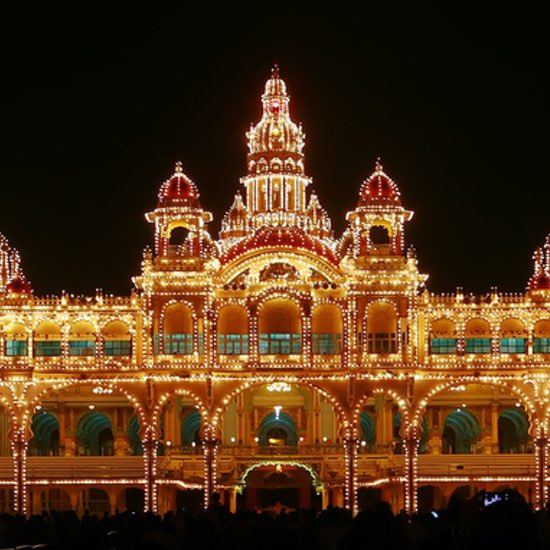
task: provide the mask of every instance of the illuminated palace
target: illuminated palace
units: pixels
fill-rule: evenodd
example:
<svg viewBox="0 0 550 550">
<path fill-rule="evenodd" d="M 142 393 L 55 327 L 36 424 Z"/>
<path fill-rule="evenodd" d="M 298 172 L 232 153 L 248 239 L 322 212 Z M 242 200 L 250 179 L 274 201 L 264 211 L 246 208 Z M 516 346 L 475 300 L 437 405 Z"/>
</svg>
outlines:
<svg viewBox="0 0 550 550">
<path fill-rule="evenodd" d="M 357 207 L 346 214 L 346 230 L 336 239 L 328 216 L 320 204 L 304 166 L 304 133 L 291 119 L 286 85 L 274 68 L 262 96 L 262 117 L 248 132 L 247 172 L 215 238 L 208 229 L 213 216 L 202 208 L 198 189 L 177 163 L 174 174 L 161 185 L 156 206 L 145 217 L 154 226 L 154 246 L 145 250 L 131 296 L 35 296 L 23 273 L 19 255 L 0 234 L 0 509 L 32 514 L 47 509 L 160 511 L 208 506 L 215 491 L 231 510 L 249 509 L 345 506 L 355 512 L 381 499 L 409 512 L 443 506 L 456 494 L 467 497 L 482 489 L 515 488 L 538 509 L 547 503 L 550 334 L 550 240 L 534 255 L 535 270 L 524 293 L 511 295 L 493 291 L 483 296 L 429 293 L 413 250 L 405 246 L 405 226 L 414 213 L 404 207 L 398 187 L 379 163 L 358 189 Z"/>
</svg>

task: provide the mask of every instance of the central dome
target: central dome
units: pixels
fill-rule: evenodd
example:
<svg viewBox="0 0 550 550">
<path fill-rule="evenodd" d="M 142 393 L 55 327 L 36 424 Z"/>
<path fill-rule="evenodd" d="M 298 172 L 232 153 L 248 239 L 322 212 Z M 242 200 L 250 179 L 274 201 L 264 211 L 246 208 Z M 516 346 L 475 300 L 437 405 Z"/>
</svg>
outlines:
<svg viewBox="0 0 550 550">
<path fill-rule="evenodd" d="M 338 261 L 332 249 L 320 240 L 307 234 L 304 230 L 296 227 L 286 228 L 271 228 L 265 227 L 260 229 L 254 234 L 240 241 L 228 250 L 221 261 L 226 264 L 240 256 L 245 254 L 253 250 L 264 248 L 282 248 L 297 249 L 306 251 L 322 257 L 336 266 Z"/>
</svg>

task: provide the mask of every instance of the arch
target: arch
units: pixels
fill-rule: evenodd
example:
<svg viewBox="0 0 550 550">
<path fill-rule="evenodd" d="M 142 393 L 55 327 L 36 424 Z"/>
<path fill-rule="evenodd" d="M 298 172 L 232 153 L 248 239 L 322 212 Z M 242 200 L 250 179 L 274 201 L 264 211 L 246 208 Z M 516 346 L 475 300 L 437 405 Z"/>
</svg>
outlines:
<svg viewBox="0 0 550 550">
<path fill-rule="evenodd" d="M 31 430 L 33 434 L 33 438 L 29 442 L 31 453 L 41 456 L 55 455 L 59 455 L 59 422 L 58 418 L 48 411 L 39 411 L 33 415 L 31 426 Z"/>
<path fill-rule="evenodd" d="M 386 255 L 391 253 L 391 241 L 392 237 L 391 226 L 380 221 L 378 221 L 368 229 L 368 239 L 371 253 L 381 255 Z"/>
<path fill-rule="evenodd" d="M 536 322 L 533 329 L 534 335 L 534 347 L 533 349 L 534 353 L 541 353 L 546 354 L 550 353 L 550 319 L 543 319 Z"/>
<path fill-rule="evenodd" d="M 395 308 L 392 304 L 385 302 L 375 302 L 369 306 L 367 313 L 366 325 L 367 349 L 369 353 L 378 353 L 383 354 L 392 353 L 396 353 L 398 348 L 398 333 L 397 314 Z"/>
<path fill-rule="evenodd" d="M 139 419 L 137 415 L 133 415 L 128 425 L 128 436 L 129 444 L 131 449 L 132 455 L 137 456 L 143 455 L 143 447 L 142 442 L 140 436 L 140 426 Z"/>
<path fill-rule="evenodd" d="M 499 453 L 517 453 L 526 452 L 526 444 L 529 438 L 528 434 L 529 430 L 529 421 L 525 412 L 519 407 L 514 407 L 503 410 L 499 415 L 498 426 Z"/>
<path fill-rule="evenodd" d="M 94 356 L 96 349 L 96 331 L 94 326 L 90 321 L 80 320 L 71 325 L 69 332 L 69 354 L 72 356 Z"/>
<path fill-rule="evenodd" d="M 188 355 L 193 353 L 193 343 L 194 321 L 193 311 L 189 305 L 179 302 L 168 304 L 164 310 L 162 318 L 163 342 L 163 353 L 167 355 Z"/>
<path fill-rule="evenodd" d="M 202 420 L 201 415 L 198 411 L 193 411 L 188 414 L 182 419 L 181 428 L 181 440 L 183 445 L 191 445 L 200 443 L 200 433 Z"/>
<path fill-rule="evenodd" d="M 367 446 L 371 445 L 375 442 L 376 438 L 376 427 L 374 419 L 371 414 L 365 411 L 360 413 L 360 422 L 361 440 L 365 442 Z"/>
<path fill-rule="evenodd" d="M 302 350 L 301 331 L 302 333 L 301 313 L 299 305 L 294 301 L 288 298 L 277 297 L 266 300 L 260 308 L 258 324 L 259 336 L 259 350 L 260 354 L 276 355 L 300 354 Z"/>
<path fill-rule="evenodd" d="M 218 353 L 228 355 L 249 354 L 249 327 L 248 312 L 244 306 L 233 304 L 222 306 L 219 312 L 217 326 L 217 333 Z"/>
<path fill-rule="evenodd" d="M 57 356 L 61 355 L 61 344 L 62 336 L 60 327 L 52 321 L 47 320 L 38 324 L 33 333 L 34 347 L 33 351 L 35 356 Z"/>
<path fill-rule="evenodd" d="M 262 461 L 252 464 L 245 469 L 240 479 L 240 483 L 243 488 L 246 487 L 246 479 L 256 469 L 268 466 L 289 466 L 301 468 L 308 472 L 311 478 L 313 487 L 322 488 L 323 484 L 319 478 L 317 473 L 312 466 L 301 462 L 284 460 L 273 461 L 269 460 L 267 461 Z"/>
<path fill-rule="evenodd" d="M 169 248 L 170 251 L 173 247 L 177 247 L 184 244 L 186 242 L 189 232 L 188 228 L 181 225 L 175 225 L 170 228 L 167 237 Z"/>
<path fill-rule="evenodd" d="M 80 418 L 77 424 L 76 431 L 77 438 L 81 445 L 83 454 L 94 456 L 112 455 L 114 451 L 114 440 L 111 420 L 105 413 L 94 411 L 85 414 Z"/>
<path fill-rule="evenodd" d="M 477 417 L 470 411 L 459 408 L 449 413 L 445 419 L 443 435 L 443 453 L 448 454 L 471 454 L 471 445 L 480 434 L 481 430 Z"/>
<path fill-rule="evenodd" d="M 350 426 L 348 418 L 340 402 L 331 393 L 309 381 L 295 376 L 289 376 L 257 375 L 254 380 L 245 382 L 225 396 L 222 400 L 222 404 L 226 406 L 239 396 L 249 390 L 269 384 L 276 383 L 292 384 L 300 388 L 307 388 L 317 393 L 322 396 L 331 404 L 339 422 L 346 431 Z M 224 408 L 221 406 L 216 409 L 211 421 L 213 425 L 219 424 Z M 203 418 L 207 416 L 207 411 L 203 408 L 202 412 Z"/>
<path fill-rule="evenodd" d="M 28 332 L 25 326 L 21 323 L 16 322 L 7 326 L 4 331 L 5 343 L 5 347 L 4 351 L 6 356 L 28 356 Z"/>
<path fill-rule="evenodd" d="M 342 344 L 343 324 L 341 308 L 334 304 L 320 304 L 312 311 L 312 346 L 314 354 L 342 354 Z"/>
<path fill-rule="evenodd" d="M 283 446 L 296 446 L 298 442 L 298 435 L 295 420 L 288 414 L 282 411 L 277 413 L 275 412 L 268 413 L 262 420 L 259 432 L 259 442 L 261 446 L 278 445 L 282 444 L 274 441 L 276 439 L 284 441 Z"/>
<path fill-rule="evenodd" d="M 457 350 L 457 343 L 456 328 L 454 323 L 452 320 L 445 318 L 439 318 L 441 319 L 434 320 L 431 325 L 430 350 L 431 354 L 454 354 Z"/>
<path fill-rule="evenodd" d="M 60 488 L 48 488 L 41 492 L 40 498 L 42 510 L 59 512 L 70 511 L 72 508 L 69 494 L 64 490 Z"/>
<path fill-rule="evenodd" d="M 475 318 L 468 321 L 465 328 L 465 352 L 475 354 L 485 354 L 491 352 L 491 338 L 492 336 L 490 324 L 487 320 L 480 318 Z"/>
<path fill-rule="evenodd" d="M 418 511 L 421 513 L 427 513 L 433 510 L 442 509 L 445 505 L 445 497 L 441 488 L 433 485 L 423 485 L 418 488 L 417 498 L 418 504 Z"/>
<path fill-rule="evenodd" d="M 101 330 L 101 334 L 104 341 L 104 354 L 108 356 L 127 356 L 131 355 L 131 344 L 132 336 L 128 325 L 124 322 L 120 320 L 113 320 L 105 325 Z"/>
<path fill-rule="evenodd" d="M 528 336 L 526 328 L 524 324 L 520 319 L 514 318 L 510 318 L 503 321 L 500 326 L 499 337 L 500 335 L 499 347 L 500 353 L 526 353 L 527 349 L 527 338 Z"/>
</svg>

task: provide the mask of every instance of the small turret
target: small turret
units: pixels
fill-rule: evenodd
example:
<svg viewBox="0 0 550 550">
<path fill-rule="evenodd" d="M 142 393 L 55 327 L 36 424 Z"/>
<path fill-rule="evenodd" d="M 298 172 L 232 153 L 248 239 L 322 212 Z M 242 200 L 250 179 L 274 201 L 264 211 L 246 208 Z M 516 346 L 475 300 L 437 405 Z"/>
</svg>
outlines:
<svg viewBox="0 0 550 550">
<path fill-rule="evenodd" d="M 401 194 L 396 184 L 384 171 L 379 159 L 376 163 L 374 172 L 362 184 L 356 209 L 348 213 L 347 219 L 350 223 L 349 229 L 341 243 L 342 254 L 351 254 L 355 256 L 402 256 L 404 252 L 404 223 L 412 219 L 413 212 L 405 210 L 401 204 Z"/>
<path fill-rule="evenodd" d="M 157 208 L 153 211 L 146 214 L 147 221 L 155 224 L 155 255 L 162 257 L 187 258 L 205 258 L 216 254 L 216 248 L 207 229 L 207 223 L 212 220 L 212 215 L 202 209 L 198 189 L 192 180 L 184 174 L 181 162 L 177 162 L 173 175 L 163 183 L 159 191 Z"/>
</svg>

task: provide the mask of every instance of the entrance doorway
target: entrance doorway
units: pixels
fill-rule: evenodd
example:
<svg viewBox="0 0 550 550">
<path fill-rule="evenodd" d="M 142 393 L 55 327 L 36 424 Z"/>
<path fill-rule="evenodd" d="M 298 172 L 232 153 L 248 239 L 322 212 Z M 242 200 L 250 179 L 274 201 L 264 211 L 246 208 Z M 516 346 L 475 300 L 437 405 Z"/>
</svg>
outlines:
<svg viewBox="0 0 550 550">
<path fill-rule="evenodd" d="M 263 510 L 278 513 L 284 510 L 288 512 L 300 509 L 321 509 L 321 496 L 317 494 L 312 482 L 311 474 L 305 469 L 299 466 L 280 464 L 275 465 L 262 465 L 254 469 L 246 478 L 246 488 L 237 505 L 242 509 Z"/>
</svg>

